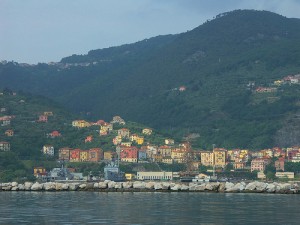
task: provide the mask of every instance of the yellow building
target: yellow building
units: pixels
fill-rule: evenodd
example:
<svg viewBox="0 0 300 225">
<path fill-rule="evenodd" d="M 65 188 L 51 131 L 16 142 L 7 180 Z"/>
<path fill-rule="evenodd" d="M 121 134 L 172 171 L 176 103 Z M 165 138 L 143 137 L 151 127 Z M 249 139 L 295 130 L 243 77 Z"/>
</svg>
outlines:
<svg viewBox="0 0 300 225">
<path fill-rule="evenodd" d="M 76 120 L 72 122 L 72 126 L 75 127 L 82 128 L 91 126 L 92 125 L 88 122 L 84 120 Z"/>
<path fill-rule="evenodd" d="M 152 155 L 152 158 L 154 162 L 162 162 L 162 160 L 163 156 L 159 154 L 156 154 Z"/>
<path fill-rule="evenodd" d="M 136 176 L 134 175 L 136 174 L 129 173 L 125 173 L 125 176 L 126 180 L 130 181 L 134 180 Z"/>
<path fill-rule="evenodd" d="M 85 162 L 85 161 L 89 161 L 89 156 L 88 151 L 82 151 L 84 150 L 80 151 L 80 161 Z"/>
<path fill-rule="evenodd" d="M 46 174 L 46 169 L 43 167 L 35 167 L 34 170 L 34 176 L 37 177 L 38 177 L 42 175 Z"/>
<path fill-rule="evenodd" d="M 276 80 L 275 82 L 274 80 L 274 85 L 279 86 L 280 86 L 285 82 L 282 80 Z"/>
<path fill-rule="evenodd" d="M 213 166 L 214 164 L 214 153 L 209 151 L 201 151 L 200 156 L 201 154 L 201 164 L 205 166 Z"/>
<path fill-rule="evenodd" d="M 174 162 L 179 163 L 183 163 L 185 161 L 184 158 L 186 154 L 186 152 L 184 150 L 180 149 L 172 149 L 171 155 L 171 159 L 172 158 Z"/>
<path fill-rule="evenodd" d="M 112 161 L 112 160 L 114 157 L 116 153 L 111 151 L 106 151 L 108 152 L 104 152 L 104 160 Z"/>
<path fill-rule="evenodd" d="M 53 116 L 53 112 L 49 111 L 50 112 L 44 112 L 44 115 L 47 116 Z"/>
<path fill-rule="evenodd" d="M 142 145 L 144 142 L 144 137 L 138 137 L 136 140 L 136 142 L 138 145 Z"/>
<path fill-rule="evenodd" d="M 227 151 L 224 149 L 214 149 L 213 154 L 214 152 L 214 164 L 216 167 L 220 167 L 224 168 L 226 165 Z"/>
</svg>

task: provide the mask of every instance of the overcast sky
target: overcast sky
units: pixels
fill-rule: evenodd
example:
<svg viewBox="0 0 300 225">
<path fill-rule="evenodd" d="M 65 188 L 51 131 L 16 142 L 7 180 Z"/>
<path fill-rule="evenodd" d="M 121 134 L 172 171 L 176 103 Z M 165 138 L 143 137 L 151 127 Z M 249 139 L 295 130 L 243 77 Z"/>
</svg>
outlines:
<svg viewBox="0 0 300 225">
<path fill-rule="evenodd" d="M 0 60 L 5 60 L 30 63 L 58 61 L 63 57 L 75 54 L 85 54 L 90 50 L 131 43 L 162 34 L 173 34 L 185 32 L 199 26 L 208 19 L 211 19 L 218 14 L 236 9 L 249 9 L 266 10 L 278 13 L 287 17 L 300 17 L 300 0 L 0 0 Z"/>
</svg>

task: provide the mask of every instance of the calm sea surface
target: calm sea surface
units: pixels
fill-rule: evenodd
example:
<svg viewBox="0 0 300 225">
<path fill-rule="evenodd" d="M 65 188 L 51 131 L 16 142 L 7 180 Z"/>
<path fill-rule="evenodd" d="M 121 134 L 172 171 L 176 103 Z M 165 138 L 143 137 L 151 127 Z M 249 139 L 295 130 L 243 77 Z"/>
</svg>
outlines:
<svg viewBox="0 0 300 225">
<path fill-rule="evenodd" d="M 115 224 L 201 224 L 205 225 L 236 224 L 300 224 L 300 195 L 246 194 L 199 193 L 107 193 L 85 192 L 0 192 L 0 224 Z"/>
</svg>

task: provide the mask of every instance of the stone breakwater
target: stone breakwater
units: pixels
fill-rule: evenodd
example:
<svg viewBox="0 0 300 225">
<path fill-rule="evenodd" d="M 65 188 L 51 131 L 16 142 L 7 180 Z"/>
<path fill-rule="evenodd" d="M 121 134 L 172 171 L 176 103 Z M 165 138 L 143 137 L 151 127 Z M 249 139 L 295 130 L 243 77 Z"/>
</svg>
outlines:
<svg viewBox="0 0 300 225">
<path fill-rule="evenodd" d="M 0 183 L 0 191 L 87 191 L 110 192 L 186 192 L 209 192 L 232 193 L 271 193 L 292 194 L 296 194 L 300 193 L 298 184 L 294 183 L 279 183 L 275 182 L 271 183 L 267 183 L 256 181 L 248 183 L 243 182 L 235 183 L 228 182 L 192 183 L 163 182 L 151 181 L 117 182 L 106 180 L 107 181 L 95 182 L 86 182 L 82 183 L 78 182 L 50 182 L 44 183 L 34 182 L 27 182 L 20 184 L 16 182 L 4 183 Z"/>
</svg>

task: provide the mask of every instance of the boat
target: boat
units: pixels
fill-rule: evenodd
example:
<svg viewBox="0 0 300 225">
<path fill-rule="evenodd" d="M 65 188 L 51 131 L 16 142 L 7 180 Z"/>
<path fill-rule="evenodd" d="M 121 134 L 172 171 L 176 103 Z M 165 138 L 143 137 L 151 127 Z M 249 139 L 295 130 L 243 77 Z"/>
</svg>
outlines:
<svg viewBox="0 0 300 225">
<path fill-rule="evenodd" d="M 105 180 L 109 180 L 117 182 L 125 181 L 125 173 L 120 170 L 118 164 L 116 164 L 113 162 L 110 163 L 104 167 L 104 176 Z"/>
</svg>

